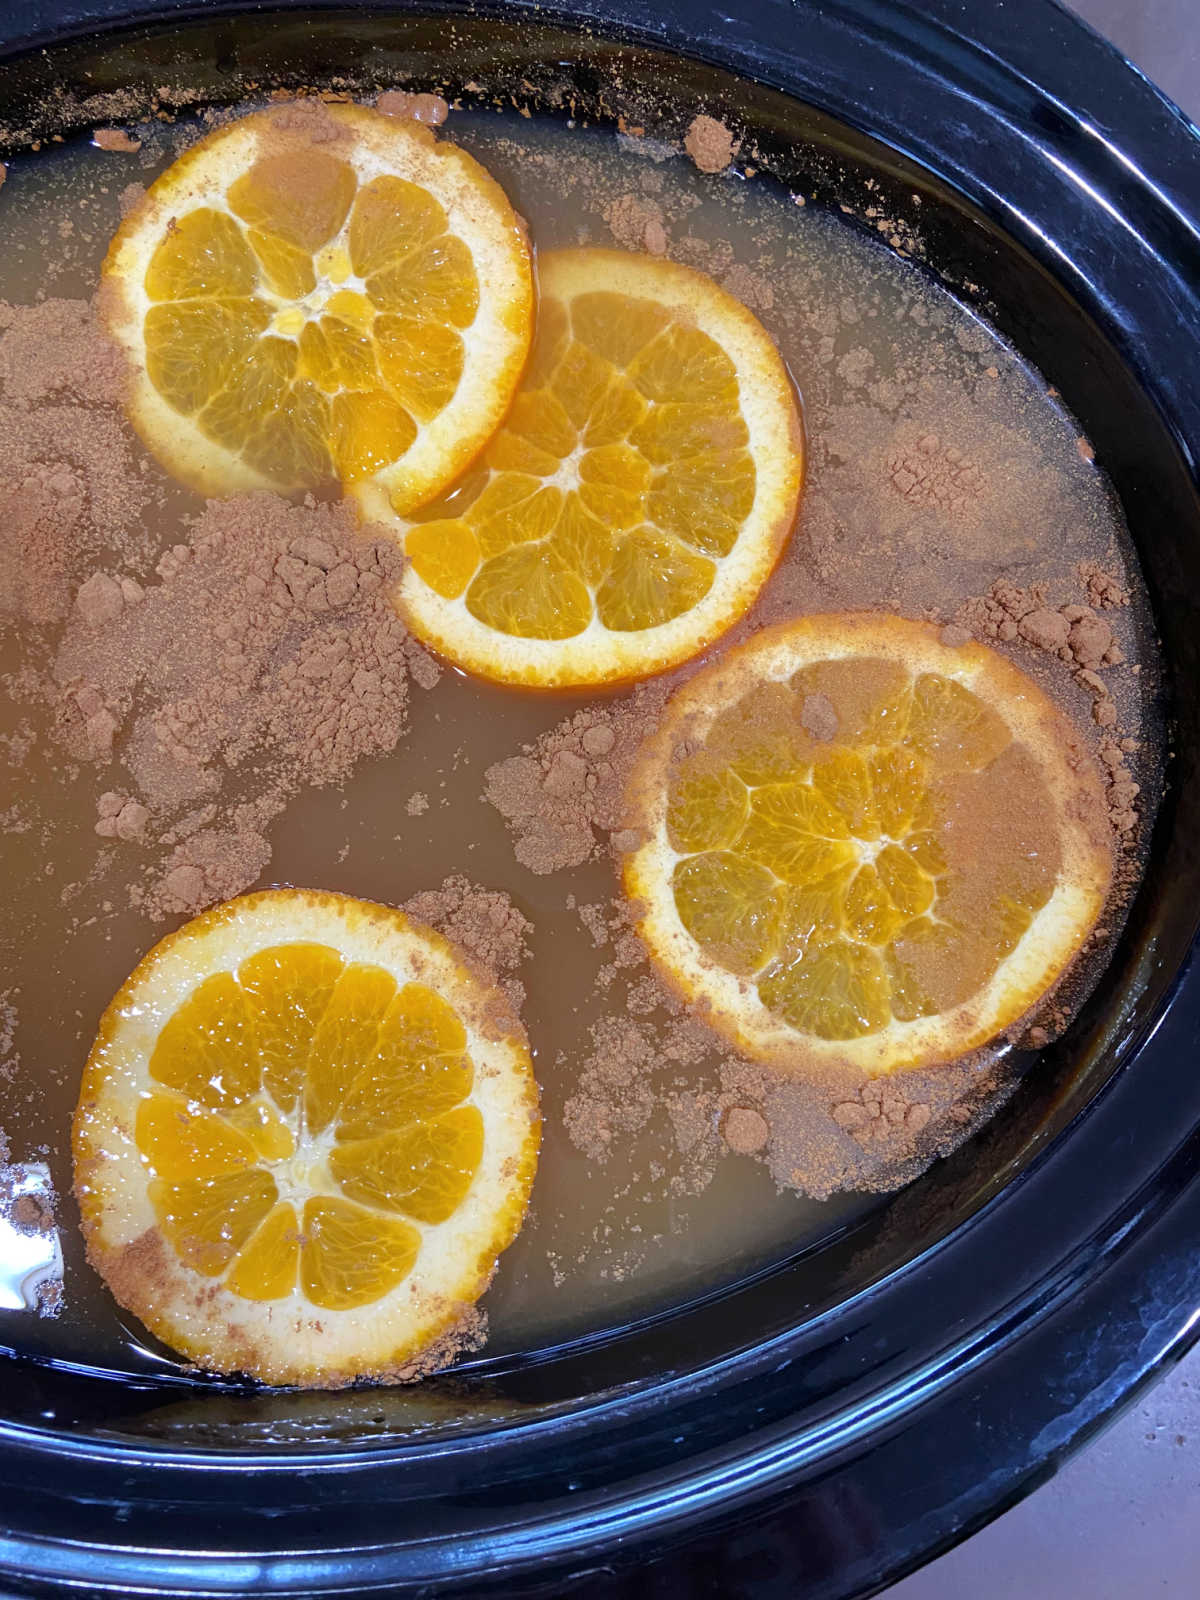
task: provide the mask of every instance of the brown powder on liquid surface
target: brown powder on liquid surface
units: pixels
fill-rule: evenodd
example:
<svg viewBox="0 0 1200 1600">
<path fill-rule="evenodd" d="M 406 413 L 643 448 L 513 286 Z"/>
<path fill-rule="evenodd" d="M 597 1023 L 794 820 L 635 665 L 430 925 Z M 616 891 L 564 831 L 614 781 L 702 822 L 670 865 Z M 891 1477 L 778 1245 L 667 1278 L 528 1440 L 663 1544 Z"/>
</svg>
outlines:
<svg viewBox="0 0 1200 1600">
<path fill-rule="evenodd" d="M 500 985 L 517 1012 L 525 1003 L 525 988 L 516 974 L 529 956 L 528 938 L 533 926 L 506 893 L 474 885 L 461 874 L 448 877 L 438 889 L 422 891 L 406 900 L 403 908 L 408 915 L 434 928 L 467 953 L 485 981 Z"/>
<path fill-rule="evenodd" d="M 623 705 L 582 710 L 517 754 L 487 769 L 484 795 L 514 831 L 516 858 L 532 872 L 543 876 L 597 858 L 603 842 L 621 829 L 625 787 L 641 740 L 650 731 L 666 697 L 664 686 L 652 682 L 637 689 Z"/>
<path fill-rule="evenodd" d="M 684 148 L 699 171 L 706 174 L 715 174 L 723 171 L 731 164 L 738 147 L 730 130 L 724 123 L 708 115 L 702 114 L 694 118 L 685 135 Z"/>
<path fill-rule="evenodd" d="M 20 1068 L 20 1056 L 16 1046 L 18 1015 L 16 1003 L 18 992 L 11 988 L 0 992 L 0 1080 L 10 1081 Z"/>
<path fill-rule="evenodd" d="M 123 153 L 137 153 L 141 148 L 141 141 L 122 129 L 114 128 L 98 128 L 93 132 L 92 143 L 97 149 L 108 152 Z"/>
<path fill-rule="evenodd" d="M 960 516 L 966 513 L 972 501 L 979 498 L 986 486 L 986 481 L 978 468 L 956 446 L 944 444 L 936 434 L 927 433 L 914 440 L 898 438 L 887 458 L 887 470 L 891 486 L 901 498 L 918 505 L 933 506 L 944 512 Z"/>
<path fill-rule="evenodd" d="M 618 197 L 606 206 L 604 216 L 616 244 L 629 251 L 643 251 L 655 256 L 662 256 L 667 252 L 669 240 L 660 208 L 652 199 L 633 193 L 627 193 Z"/>
<path fill-rule="evenodd" d="M 615 900 L 608 909 L 590 908 L 603 940 L 598 990 L 608 1005 L 591 1030 L 591 1049 L 576 1066 L 577 1081 L 564 1107 L 564 1128 L 577 1149 L 593 1164 L 623 1163 L 631 1143 L 658 1143 L 666 1187 L 677 1195 L 699 1195 L 720 1185 L 725 1153 L 759 1159 L 777 1187 L 824 1203 L 836 1194 L 887 1192 L 914 1177 L 938 1155 L 949 1153 L 998 1106 L 1014 1086 L 1009 1041 L 952 1065 L 870 1081 L 865 1075 L 833 1070 L 793 1079 L 745 1059 L 725 1044 L 652 973 L 639 940 L 628 932 L 628 908 Z"/>
<path fill-rule="evenodd" d="M 761 1112 L 750 1106 L 734 1104 L 725 1112 L 720 1124 L 720 1131 L 730 1150 L 738 1154 L 751 1155 L 756 1154 L 766 1146 L 770 1137 L 770 1124 Z"/>
<path fill-rule="evenodd" d="M 341 782 L 360 758 L 389 752 L 404 729 L 409 663 L 418 652 L 385 595 L 400 565 L 392 542 L 363 536 L 346 509 L 310 504 L 296 507 L 267 494 L 210 503 L 191 528 L 191 536 L 159 559 L 156 583 L 144 586 L 117 574 L 96 572 L 80 588 L 51 668 L 60 738 L 73 758 L 101 769 L 106 787 L 98 803 L 97 832 L 120 838 L 151 839 L 164 850 L 131 893 L 152 917 L 194 913 L 256 881 L 271 856 L 264 830 L 300 785 Z M 110 782 L 119 763 L 121 790 Z"/>
<path fill-rule="evenodd" d="M 1106 610 L 1129 604 L 1130 594 L 1115 576 L 1089 562 L 1082 562 L 1076 572 L 1089 603 L 1050 604 L 1046 585 L 1035 583 L 1028 588 L 1000 579 L 984 595 L 968 598 L 956 615 L 957 624 L 988 643 L 1018 643 L 1064 664 L 1078 686 L 1091 697 L 1091 719 L 1101 732 L 1096 748 L 1104 769 L 1110 823 L 1120 845 L 1127 850 L 1135 843 L 1141 786 L 1135 779 L 1130 762 L 1143 746 L 1122 724 L 1119 679 L 1114 694 L 1113 671 L 1128 663 Z"/>
<path fill-rule="evenodd" d="M 149 538 L 137 528 L 153 493 L 135 467 L 129 434 L 113 413 L 121 392 L 122 374 L 115 352 L 96 330 L 91 307 L 86 302 L 50 299 L 24 308 L 0 302 L 0 628 L 15 621 L 41 626 L 61 620 L 68 608 L 71 589 L 89 555 L 119 546 L 135 558 L 149 548 Z"/>
<path fill-rule="evenodd" d="M 44 1161 L 13 1162 L 6 1137 L 0 1131 L 0 1239 L 9 1236 L 21 1245 L 15 1267 L 7 1260 L 5 1248 L 0 1248 L 0 1276 L 6 1309 L 11 1311 L 22 1305 L 41 1319 L 58 1319 L 65 1307 L 62 1255 L 57 1228 L 57 1201 Z M 7 1000 L 0 997 L 0 1063 L 4 1062 L 5 1036 L 11 1024 L 6 1018 Z"/>
<path fill-rule="evenodd" d="M 11 664 L 6 749 L 24 753 L 22 790 L 0 803 L 14 898 L 39 910 L 11 963 L 22 1003 L 21 1070 L 0 1106 L 0 1123 L 50 1129 L 51 1163 L 64 1173 L 62 1138 L 98 1013 L 163 924 L 253 872 L 398 903 L 458 940 L 524 1007 L 544 1091 L 545 1142 L 532 1215 L 488 1296 L 493 1352 L 545 1342 L 687 1296 L 818 1239 L 962 1138 L 1008 1092 L 1010 1056 L 884 1084 L 785 1085 L 729 1053 L 656 982 L 614 891 L 611 852 L 624 846 L 618 796 L 637 744 L 675 681 L 628 695 L 537 702 L 445 674 L 427 697 L 438 668 L 406 640 L 397 692 L 412 736 L 354 760 L 338 780 L 273 731 L 302 721 L 278 673 L 287 659 L 325 658 L 333 630 L 373 636 L 364 595 L 340 601 L 314 547 L 290 548 L 313 532 L 359 573 L 374 569 L 333 507 L 265 511 L 258 545 L 166 482 L 128 434 L 98 361 L 68 347 L 86 334 L 95 267 L 132 187 L 204 129 L 199 122 L 145 131 L 130 107 L 94 113 L 146 133 L 142 151 L 124 160 L 92 151 L 94 178 L 72 195 L 73 233 L 60 234 L 63 206 L 20 210 L 39 172 L 25 162 L 4 193 L 10 260 L 73 312 L 14 305 L 0 340 L 0 404 L 23 432 L 0 431 L 0 485 L 11 494 L 33 477 L 34 523 L 66 529 L 45 622 Z M 538 123 L 455 109 L 454 134 L 499 177 L 542 247 L 617 240 L 707 270 L 765 319 L 804 388 L 811 470 L 802 528 L 749 627 L 800 610 L 879 604 L 967 629 L 959 611 L 999 579 L 1104 616 L 1127 662 L 1084 668 L 1019 639 L 997 642 L 1056 691 L 1084 726 L 1097 694 L 1079 674 L 1092 671 L 1111 691 L 1143 808 L 1157 795 L 1141 633 L 1147 616 L 1096 471 L 1074 447 L 1079 430 L 1028 372 L 964 311 L 822 213 L 711 173 L 649 135 L 551 132 Z M 247 710 L 259 737 L 240 741 L 198 669 L 241 686 L 238 649 L 259 661 L 243 631 L 166 652 L 167 675 L 112 660 L 105 637 L 133 638 L 144 664 L 163 618 L 199 615 L 202 590 L 245 601 L 236 571 L 287 588 Z M 103 1293 L 75 1280 L 54 1350 L 90 1359 L 113 1316 Z M 129 1363 L 125 1334 L 113 1328 L 103 1359 Z M 830 724 L 816 696 L 805 714 L 815 738 Z"/>
</svg>

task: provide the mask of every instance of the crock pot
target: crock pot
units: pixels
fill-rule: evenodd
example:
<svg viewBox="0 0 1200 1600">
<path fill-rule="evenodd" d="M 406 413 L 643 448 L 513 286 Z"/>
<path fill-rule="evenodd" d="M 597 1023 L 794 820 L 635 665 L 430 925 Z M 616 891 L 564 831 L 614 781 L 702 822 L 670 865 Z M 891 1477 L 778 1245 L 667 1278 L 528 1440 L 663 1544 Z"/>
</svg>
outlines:
<svg viewBox="0 0 1200 1600">
<path fill-rule="evenodd" d="M 317 84 L 340 72 L 359 82 L 475 80 L 537 102 L 541 88 L 571 81 L 577 110 L 601 118 L 645 94 L 660 125 L 682 128 L 698 108 L 727 118 L 756 143 L 765 166 L 828 205 L 858 209 L 870 180 L 894 217 L 920 220 L 930 268 L 967 297 L 977 283 L 986 314 L 1063 394 L 1112 478 L 1139 551 L 1161 635 L 1171 736 L 1168 789 L 1133 912 L 1101 988 L 996 1119 L 951 1158 L 816 1247 L 718 1295 L 556 1348 L 472 1363 L 419 1388 L 293 1395 L 36 1363 L 15 1349 L 0 1360 L 0 1583 L 9 1593 L 342 1594 L 388 1591 L 528 1594 L 843 1597 L 870 1593 L 980 1525 L 1037 1484 L 1194 1337 L 1200 1301 L 1200 979 L 1194 970 L 1200 903 L 1200 519 L 1195 452 L 1200 431 L 1200 140 L 1185 118 L 1096 36 L 1048 0 L 735 0 L 576 0 L 558 7 L 529 0 L 360 0 L 354 7 L 159 0 L 8 0 L 0 21 L 0 119 L 40 137 L 67 130 L 86 96 L 116 88 L 195 87 L 205 99 L 236 101 L 247 86 Z"/>
</svg>

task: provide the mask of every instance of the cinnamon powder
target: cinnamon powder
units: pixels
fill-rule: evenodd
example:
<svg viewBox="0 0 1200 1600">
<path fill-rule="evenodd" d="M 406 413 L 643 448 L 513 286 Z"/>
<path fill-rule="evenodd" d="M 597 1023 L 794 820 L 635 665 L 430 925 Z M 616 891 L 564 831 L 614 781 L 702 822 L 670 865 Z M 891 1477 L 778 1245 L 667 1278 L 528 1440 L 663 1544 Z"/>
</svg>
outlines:
<svg viewBox="0 0 1200 1600">
<path fill-rule="evenodd" d="M 539 876 L 577 866 L 594 857 L 609 836 L 622 833 L 624 792 L 641 740 L 650 729 L 667 696 L 669 684 L 661 681 L 641 686 L 623 702 L 578 712 L 525 748 L 524 752 L 487 769 L 484 796 L 503 816 L 516 836 L 515 853 L 521 864 Z"/>
<path fill-rule="evenodd" d="M 684 140 L 684 149 L 700 171 L 707 174 L 721 173 L 731 164 L 738 147 L 732 133 L 724 123 L 708 115 L 702 114 L 696 116 L 689 125 Z"/>
<path fill-rule="evenodd" d="M 1129 765 L 1129 758 L 1140 749 L 1140 742 L 1119 727 L 1120 713 L 1109 680 L 1110 670 L 1127 665 L 1125 653 L 1117 641 L 1111 621 L 1101 613 L 1129 603 L 1129 594 L 1117 578 L 1091 562 L 1078 566 L 1075 576 L 1094 605 L 1075 602 L 1048 604 L 1046 585 L 1034 583 L 1028 589 L 1004 579 L 994 582 L 985 594 L 967 599 L 956 613 L 955 624 L 987 641 L 1027 647 L 1056 659 L 1072 674 L 1075 682 L 1091 696 L 1091 719 L 1102 733 L 1096 749 L 1105 770 L 1109 820 L 1116 835 L 1128 845 L 1139 823 L 1138 797 L 1142 791 Z"/>
<path fill-rule="evenodd" d="M 501 986 L 514 1010 L 519 1011 L 525 1000 L 524 986 L 516 975 L 529 953 L 528 940 L 533 926 L 505 893 L 476 886 L 460 874 L 446 878 L 439 889 L 420 892 L 407 900 L 403 909 L 415 919 L 427 923 L 464 950 L 473 961 L 485 982 Z"/>
<path fill-rule="evenodd" d="M 141 521 L 155 491 L 133 464 L 130 434 L 113 412 L 122 390 L 122 372 L 114 352 L 95 326 L 92 309 L 86 302 L 51 299 L 27 308 L 0 302 L 0 613 L 39 627 L 63 619 L 73 585 L 88 557 L 107 547 L 136 562 L 150 546 Z"/>
<path fill-rule="evenodd" d="M 590 1029 L 590 1049 L 562 1066 L 572 1073 L 573 1087 L 564 1105 L 563 1125 L 574 1146 L 590 1161 L 603 1165 L 652 1129 L 657 1129 L 667 1186 L 676 1193 L 697 1193 L 710 1184 L 722 1155 L 730 1153 L 762 1161 L 777 1184 L 822 1201 L 846 1189 L 887 1191 L 914 1176 L 933 1159 L 952 1150 L 1011 1091 L 1015 1075 L 1006 1069 L 1008 1041 L 953 1064 L 871 1080 L 865 1073 L 844 1067 L 812 1070 L 797 1079 L 742 1057 L 706 1025 L 701 1007 L 693 1010 L 658 978 L 631 926 L 632 910 L 622 899 L 579 909 L 595 941 L 613 957 L 599 973 L 605 1013 Z"/>
<path fill-rule="evenodd" d="M 955 446 L 946 444 L 934 433 L 924 433 L 914 440 L 898 437 L 887 458 L 887 470 L 891 488 L 903 499 L 914 504 L 933 507 L 954 514 L 963 514 L 972 499 L 978 498 L 986 484 L 980 469 Z"/>
<path fill-rule="evenodd" d="M 93 145 L 102 151 L 121 153 L 135 153 L 141 149 L 141 141 L 122 129 L 108 127 L 95 129 L 92 138 Z"/>
<path fill-rule="evenodd" d="M 15 1045 L 18 1018 L 15 989 L 11 988 L 0 992 L 0 1080 L 10 1080 L 20 1068 L 20 1058 Z"/>
<path fill-rule="evenodd" d="M 65 1306 L 61 1251 L 54 1236 L 56 1225 L 56 1198 L 45 1163 L 40 1161 L 13 1161 L 7 1138 L 0 1130 L 0 1224 L 19 1234 L 38 1238 L 41 1270 L 25 1272 L 15 1284 L 10 1282 L 6 1287 L 21 1291 L 27 1309 L 35 1310 L 41 1318 L 57 1318 Z"/>
<path fill-rule="evenodd" d="M 144 586 L 120 574 L 98 571 L 79 587 L 52 669 L 60 738 L 75 758 L 99 766 L 105 793 L 122 797 L 102 803 L 99 819 L 115 837 L 153 840 L 160 852 L 131 895 L 153 918 L 193 912 L 248 887 L 270 861 L 266 828 L 300 786 L 341 782 L 361 759 L 391 750 L 404 730 L 410 669 L 415 666 L 427 683 L 437 679 L 431 660 L 409 637 L 386 596 L 400 569 L 394 543 L 360 534 L 348 509 L 312 503 L 295 507 L 267 493 L 214 502 L 195 520 L 188 542 L 174 546 L 157 564 L 157 581 Z M 119 766 L 126 781 L 113 784 Z"/>
<path fill-rule="evenodd" d="M 628 191 L 607 205 L 603 214 L 615 241 L 623 248 L 632 251 L 643 251 L 654 256 L 663 256 L 669 247 L 669 238 L 660 206 L 648 198 Z"/>
</svg>

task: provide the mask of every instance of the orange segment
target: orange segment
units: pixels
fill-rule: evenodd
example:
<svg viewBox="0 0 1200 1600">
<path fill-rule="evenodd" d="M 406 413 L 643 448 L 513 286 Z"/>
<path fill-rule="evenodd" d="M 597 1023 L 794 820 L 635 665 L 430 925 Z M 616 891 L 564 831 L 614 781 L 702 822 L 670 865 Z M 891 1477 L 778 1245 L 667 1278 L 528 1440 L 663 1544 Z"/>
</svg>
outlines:
<svg viewBox="0 0 1200 1600">
<path fill-rule="evenodd" d="M 148 1067 L 151 1078 L 193 1100 L 214 1108 L 236 1106 L 257 1092 L 262 1082 L 253 1015 L 239 986 L 229 974 L 218 973 L 206 979 L 168 1020 L 157 1040 Z"/>
<path fill-rule="evenodd" d="M 344 392 L 335 396 L 332 408 L 332 449 L 338 475 L 343 483 L 351 483 L 370 476 L 407 451 L 419 431 L 412 417 L 394 397 L 382 391 L 369 391 L 365 393 Z"/>
<path fill-rule="evenodd" d="M 450 403 L 461 381 L 466 357 L 466 345 L 459 331 L 410 316 L 383 314 L 373 323 L 373 347 L 381 376 L 398 402 L 422 424 L 428 424 Z"/>
<path fill-rule="evenodd" d="M 345 1089 L 366 1062 L 374 1058 L 381 1021 L 395 994 L 396 982 L 384 968 L 356 963 L 344 968 L 309 1043 L 305 1071 L 305 1119 L 307 1128 L 316 1135 L 324 1131 L 338 1114 Z"/>
<path fill-rule="evenodd" d="M 445 520 L 418 526 L 409 537 L 406 554 L 423 581 L 438 594 L 446 598 L 454 598 L 462 594 L 480 564 L 480 547 L 473 533 L 463 525 Z"/>
<path fill-rule="evenodd" d="M 151 306 L 145 317 L 144 329 L 147 380 L 173 411 L 189 418 L 220 397 L 251 357 L 257 341 L 267 328 L 271 314 L 259 298 L 199 299 Z"/>
<path fill-rule="evenodd" d="M 796 1032 L 831 1042 L 855 1039 L 879 1033 L 892 1018 L 889 1002 L 889 987 L 881 960 L 874 952 L 851 943 L 823 944 L 792 965 L 782 965 L 758 986 L 763 1003 L 775 1012 Z"/>
<path fill-rule="evenodd" d="M 529 367 L 502 427 L 458 490 L 401 523 L 409 565 L 399 591 L 399 605 L 412 630 L 460 666 L 490 679 L 546 687 L 609 682 L 659 672 L 699 652 L 750 607 L 777 559 L 794 517 L 803 468 L 799 419 L 789 379 L 770 338 L 749 312 L 710 280 L 675 263 L 601 250 L 552 252 L 539 258 L 540 320 Z M 394 519 L 402 510 L 365 481 L 358 495 L 372 520 Z M 410 371 L 427 367 L 425 357 L 404 352 Z M 403 398 L 415 413 L 420 395 L 403 387 Z M 444 300 L 443 323 L 453 323 L 455 308 Z"/>
<path fill-rule="evenodd" d="M 447 1003 L 426 984 L 406 984 L 388 1008 L 379 1028 L 378 1051 L 387 1052 L 399 1062 L 416 1062 L 439 1061 L 444 1058 L 458 1059 L 467 1047 L 467 1033 L 460 1019 Z"/>
<path fill-rule="evenodd" d="M 483 1151 L 483 1123 L 476 1107 L 459 1107 L 435 1119 L 414 1122 L 398 1131 L 339 1145 L 331 1154 L 330 1167 L 346 1195 L 366 1205 L 397 1211 L 425 1223 L 443 1222 L 453 1214 L 468 1190 Z"/>
<path fill-rule="evenodd" d="M 307 322 L 301 330 L 298 343 L 296 371 L 326 391 L 345 390 L 352 394 L 362 391 L 374 392 L 380 382 L 374 341 L 361 328 L 339 316 L 327 315 L 318 320 Z"/>
<path fill-rule="evenodd" d="M 155 1175 L 169 1180 L 187 1178 L 205 1179 L 242 1171 L 256 1164 L 256 1151 L 250 1140 L 222 1117 L 202 1111 L 193 1111 L 181 1096 L 153 1095 L 139 1104 L 135 1125 L 135 1141 Z"/>
<path fill-rule="evenodd" d="M 397 1219 L 380 1217 L 378 1213 L 337 1199 L 308 1200 L 304 1214 L 305 1243 L 301 1253 L 301 1276 L 305 1297 L 314 1305 L 329 1311 L 344 1311 L 375 1303 L 392 1292 L 410 1273 L 420 1251 L 421 1236 L 417 1229 Z"/>
<path fill-rule="evenodd" d="M 279 238 L 311 256 L 340 231 L 358 189 L 357 175 L 350 162 L 311 147 L 281 154 L 261 154 L 251 167 L 225 189 L 229 209 L 253 230 Z"/>
<path fill-rule="evenodd" d="M 274 946 L 252 953 L 237 969 L 237 985 L 245 996 L 252 1015 L 261 1070 L 262 1087 L 282 1113 L 291 1113 L 307 1072 L 308 1049 L 315 1030 L 326 1010 L 345 963 L 336 950 L 322 945 L 298 942 Z"/>
<path fill-rule="evenodd" d="M 258 1158 L 269 1163 L 283 1161 L 296 1153 L 296 1139 L 288 1120 L 279 1110 L 270 1093 L 263 1093 L 251 1100 L 246 1101 L 224 1114 L 223 1123 L 244 1135 Z"/>
<path fill-rule="evenodd" d="M 715 564 L 673 537 L 642 526 L 616 542 L 609 567 L 595 595 L 596 615 L 603 627 L 614 633 L 636 633 L 659 627 L 695 609 L 712 588 L 717 572 Z"/>
<path fill-rule="evenodd" d="M 274 1205 L 278 1191 L 269 1174 L 256 1170 L 207 1178 L 193 1177 L 171 1182 L 155 1178 L 146 1191 L 162 1236 L 185 1267 L 208 1278 L 219 1276 Z"/>
<path fill-rule="evenodd" d="M 351 266 L 356 275 L 365 280 L 379 271 L 396 268 L 406 257 L 431 245 L 446 232 L 446 211 L 428 191 L 416 184 L 397 177 L 381 176 L 362 186 L 355 200 L 347 241 Z"/>
<path fill-rule="evenodd" d="M 245 233 L 245 241 L 254 253 L 260 269 L 259 276 L 269 290 L 281 300 L 290 301 L 303 299 L 317 289 L 317 275 L 312 254 L 282 237 L 250 227 Z"/>
<path fill-rule="evenodd" d="M 420 1116 L 427 1117 L 459 1104 L 471 1091 L 474 1068 L 468 1056 L 413 1058 L 406 1053 L 391 1056 L 386 1073 L 371 1071 L 356 1078 L 345 1099 L 338 1125 L 338 1137 L 344 1139 L 362 1139 L 384 1130 L 406 1127 Z M 387 1059 L 386 1047 L 381 1045 L 377 1058 Z"/>
<path fill-rule="evenodd" d="M 92 1259 L 124 1303 L 170 1344 L 218 1371 L 242 1370 L 271 1382 L 337 1382 L 399 1370 L 450 1328 L 486 1286 L 496 1257 L 519 1228 L 535 1166 L 538 1123 L 528 1050 L 502 995 L 477 980 L 439 936 L 392 911 L 333 895 L 275 891 L 238 900 L 198 918 L 152 951 L 107 1012 L 88 1066 L 74 1128 L 79 1200 Z"/>
<path fill-rule="evenodd" d="M 297 374 L 297 351 L 289 342 L 272 338 L 263 338 L 247 348 L 242 364 L 230 373 L 226 387 L 204 404 L 198 414 L 198 426 L 205 437 L 219 444 L 237 443 L 246 437 L 246 417 L 256 415 L 264 417 L 264 426 L 276 416 Z"/>
<path fill-rule="evenodd" d="M 758 971 L 775 947 L 782 900 L 772 872 L 750 859 L 728 852 L 713 852 L 690 857 L 677 865 L 673 879 L 673 895 L 681 922 L 692 938 L 732 972 L 743 973 Z"/>
<path fill-rule="evenodd" d="M 220 300 L 252 296 L 259 278 L 254 251 L 236 222 L 223 212 L 201 206 L 178 220 L 155 250 L 146 270 L 144 285 L 147 296 L 153 301 Z"/>
<path fill-rule="evenodd" d="M 469 250 L 461 239 L 444 233 L 423 247 L 374 273 L 367 281 L 367 290 L 373 302 L 381 311 L 404 315 L 419 322 L 464 329 L 473 322 L 479 306 L 480 288 Z"/>
<path fill-rule="evenodd" d="M 391 505 L 406 513 L 438 494 L 481 450 L 502 420 L 528 354 L 533 318 L 531 262 L 523 230 L 502 192 L 472 158 L 418 126 L 358 106 L 334 104 L 300 119 L 279 108 L 242 118 L 209 134 L 161 176 L 115 237 L 104 266 L 104 302 L 109 325 L 133 370 L 131 417 L 148 446 L 174 474 L 207 495 L 267 487 L 288 493 L 370 482 Z"/>
<path fill-rule="evenodd" d="M 746 784 L 736 772 L 728 767 L 706 772 L 699 763 L 696 768 L 681 777 L 671 790 L 666 823 L 672 846 L 681 853 L 692 854 L 721 848 L 731 843 L 741 832 L 749 815 L 750 795 Z"/>
<path fill-rule="evenodd" d="M 236 1294 L 246 1299 L 268 1301 L 280 1299 L 290 1294 L 295 1286 L 300 1252 L 299 1229 L 294 1208 L 285 1202 L 276 1205 L 242 1249 L 229 1273 L 228 1286 Z"/>
<path fill-rule="evenodd" d="M 466 603 L 469 613 L 486 627 L 500 633 L 553 640 L 572 638 L 584 631 L 592 617 L 592 598 L 580 573 L 572 567 L 564 551 L 533 541 L 508 548 L 483 563 L 467 591 Z"/>
<path fill-rule="evenodd" d="M 696 677 L 676 695 L 640 757 L 630 790 L 630 824 L 644 841 L 625 863 L 629 896 L 646 907 L 639 929 L 664 973 L 745 1051 L 793 1070 L 821 1061 L 857 1066 L 875 1074 L 954 1058 L 1014 1024 L 1061 975 L 1086 938 L 1109 889 L 1111 851 L 1099 777 L 1068 720 L 1017 668 L 983 646 L 946 647 L 932 627 L 882 615 L 811 617 L 766 631 Z"/>
</svg>

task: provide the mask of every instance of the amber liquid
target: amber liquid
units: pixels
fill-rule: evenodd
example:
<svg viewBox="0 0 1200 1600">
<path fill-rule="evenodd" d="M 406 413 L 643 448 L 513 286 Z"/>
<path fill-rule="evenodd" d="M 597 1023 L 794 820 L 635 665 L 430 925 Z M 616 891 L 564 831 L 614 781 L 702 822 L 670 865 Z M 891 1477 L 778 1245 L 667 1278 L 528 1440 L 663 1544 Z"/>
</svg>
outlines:
<svg viewBox="0 0 1200 1600">
<path fill-rule="evenodd" d="M 1153 670 L 1148 608 L 1122 519 L 1102 475 L 1077 449 L 1077 428 L 1040 376 L 977 317 L 863 226 L 803 205 L 762 177 L 701 178 L 684 158 L 598 131 L 486 113 L 454 113 L 445 132 L 471 149 L 502 181 L 540 246 L 613 242 L 613 203 L 628 195 L 660 209 L 675 253 L 722 274 L 739 264 L 751 271 L 759 314 L 778 340 L 804 398 L 812 457 L 793 588 L 807 610 L 881 604 L 951 615 L 956 602 L 1004 574 L 1021 583 L 1062 578 L 1089 557 L 1116 571 L 1135 599 L 1117 619 L 1123 649 L 1146 667 L 1124 719 L 1145 722 Z M 847 1193 L 821 1203 L 776 1187 L 762 1164 L 730 1154 L 699 1194 L 680 1183 L 665 1111 L 600 1166 L 572 1146 L 561 1121 L 594 1020 L 624 1001 L 620 986 L 598 991 L 595 975 L 604 960 L 570 903 L 609 902 L 617 887 L 609 862 L 538 878 L 517 864 L 503 819 L 481 799 L 485 771 L 588 701 L 502 692 L 448 671 L 433 692 L 413 691 L 409 732 L 389 757 L 360 765 L 343 788 L 302 791 L 274 828 L 267 882 L 330 888 L 395 904 L 455 873 L 508 893 L 533 923 L 525 1016 L 544 1098 L 544 1141 L 531 1214 L 485 1301 L 492 1330 L 487 1356 L 543 1348 L 686 1302 L 813 1245 L 877 1203 L 878 1196 Z M 20 700 L 7 679 L 0 733 L 37 725 L 35 749 L 4 771 L 0 814 L 15 808 L 16 826 L 0 836 L 0 983 L 18 1012 L 19 1068 L 0 1084 L 0 1119 L 17 1161 L 48 1160 L 56 1190 L 65 1272 L 65 1310 L 54 1320 L 15 1310 L 0 1315 L 0 1344 L 63 1360 L 126 1372 L 174 1364 L 124 1316 L 85 1263 L 70 1187 L 69 1127 L 82 1067 L 104 1005 L 163 931 L 127 907 L 132 845 L 104 851 L 93 830 L 97 794 L 121 783 L 116 770 L 72 769 L 47 734 L 46 715 Z M 26 304 L 42 294 L 89 297 L 128 182 L 146 182 L 177 153 L 187 129 L 159 130 L 136 157 L 67 146 L 14 161 L 1 200 L 0 298 Z M 942 529 L 863 485 L 858 457 L 869 441 L 912 421 L 942 432 L 977 398 L 976 436 L 991 417 L 990 456 L 1043 485 L 1043 540 L 1019 511 L 997 513 L 961 547 L 949 522 Z M 156 551 L 181 539 L 180 517 L 199 508 L 185 492 L 170 490 L 148 533 Z M 9 630 L 0 658 L 5 673 L 20 665 L 24 643 Z M 1060 673 L 1073 714 L 1086 719 L 1089 701 Z M 404 804 L 419 791 L 430 807 L 413 817 Z M 663 1091 L 689 1074 L 664 1066 Z"/>
</svg>

